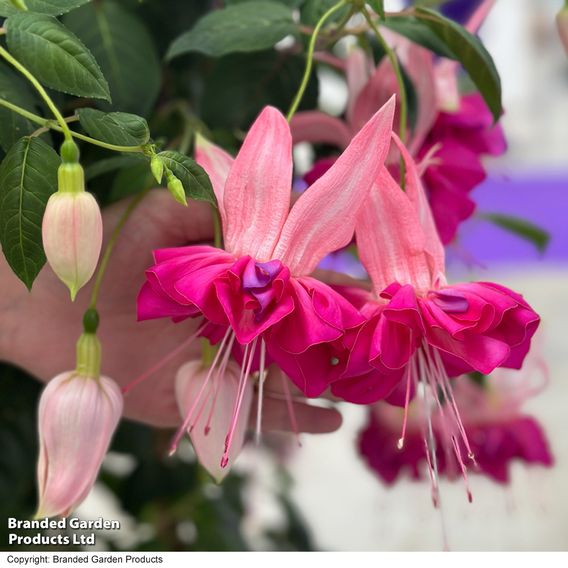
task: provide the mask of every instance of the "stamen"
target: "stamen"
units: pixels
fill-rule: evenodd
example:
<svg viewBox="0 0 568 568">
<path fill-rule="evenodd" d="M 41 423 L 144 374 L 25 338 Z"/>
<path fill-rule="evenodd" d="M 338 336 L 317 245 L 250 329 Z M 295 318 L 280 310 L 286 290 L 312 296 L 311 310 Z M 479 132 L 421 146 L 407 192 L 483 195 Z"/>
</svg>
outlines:
<svg viewBox="0 0 568 568">
<path fill-rule="evenodd" d="M 300 436 L 297 420 L 293 403 L 287 379 L 283 372 L 281 372 L 281 378 L 287 406 L 289 416 L 291 425 L 294 433 L 296 437 L 299 448 L 302 446 Z"/>
<path fill-rule="evenodd" d="M 255 353 L 258 338 L 255 338 L 252 343 L 245 346 L 245 351 L 240 379 L 239 380 L 238 392 L 233 411 L 233 415 L 227 436 L 225 442 L 225 449 L 220 464 L 222 468 L 228 467 L 229 459 L 229 453 L 238 421 L 243 400 L 246 389 L 246 382 L 249 377 L 251 368 Z"/>
<path fill-rule="evenodd" d="M 397 448 L 402 451 L 403 448 L 406 434 L 409 408 L 411 385 L 411 381 L 410 372 L 411 374 L 410 364 L 408 364 L 405 373 L 407 383 L 406 390 L 405 399 L 404 414 L 402 430 L 401 435 L 397 443 Z M 413 357 L 413 363 L 415 360 Z M 416 374 L 413 375 L 416 376 Z"/>
<path fill-rule="evenodd" d="M 197 331 L 184 341 L 147 371 L 140 375 L 121 389 L 122 394 L 126 394 L 133 388 L 148 378 L 163 367 L 173 359 L 193 342 L 205 328 L 206 324 L 201 325 Z"/>
<path fill-rule="evenodd" d="M 172 456 L 177 450 L 180 441 L 190 424 L 194 413 L 198 405 L 220 357 L 224 350 L 225 345 L 230 335 L 234 333 L 231 328 L 228 328 L 224 336 L 217 353 L 213 361 L 206 377 L 200 389 L 194 402 L 186 416 L 184 421 L 177 431 L 170 446 L 169 455 Z"/>
<path fill-rule="evenodd" d="M 263 407 L 264 383 L 266 376 L 265 364 L 266 362 L 266 345 L 263 338 L 261 341 L 260 361 L 259 376 L 259 382 L 258 401 L 256 423 L 255 439 L 256 445 L 260 445 L 261 439 L 262 413 Z"/>
</svg>

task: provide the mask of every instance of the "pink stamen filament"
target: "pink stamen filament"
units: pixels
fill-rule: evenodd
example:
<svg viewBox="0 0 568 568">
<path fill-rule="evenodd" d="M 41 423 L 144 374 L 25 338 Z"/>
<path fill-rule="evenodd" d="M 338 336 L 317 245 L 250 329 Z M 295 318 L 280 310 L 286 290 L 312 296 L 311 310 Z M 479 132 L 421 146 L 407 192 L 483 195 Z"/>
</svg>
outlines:
<svg viewBox="0 0 568 568">
<path fill-rule="evenodd" d="M 281 377 L 283 389 L 285 396 L 288 412 L 292 429 L 295 435 L 297 440 L 298 446 L 302 446 L 300 439 L 300 434 L 294 407 L 289 387 L 287 378 L 283 372 L 281 372 Z"/>
<path fill-rule="evenodd" d="M 226 438 L 224 451 L 220 464 L 222 468 L 228 467 L 229 459 L 229 454 L 232 442 L 238 421 L 243 400 L 246 389 L 246 382 L 249 377 L 251 368 L 255 353 L 258 338 L 255 338 L 252 343 L 245 346 L 245 351 L 240 379 L 239 380 L 238 392 L 233 411 L 231 423 Z"/>
<path fill-rule="evenodd" d="M 122 387 L 121 392 L 125 395 L 133 388 L 154 374 L 177 356 L 193 342 L 205 328 L 205 324 L 198 328 L 198 330 L 159 361 L 152 367 L 123 387 Z"/>
<path fill-rule="evenodd" d="M 402 430 L 401 435 L 397 443 L 397 448 L 402 451 L 403 448 L 406 434 L 408 418 L 408 413 L 410 400 L 411 382 L 411 376 L 410 364 L 408 364 L 405 373 L 406 381 L 407 381 L 405 398 L 404 413 Z"/>
<path fill-rule="evenodd" d="M 205 379 L 198 393 L 194 402 L 186 416 L 186 417 L 183 423 L 178 429 L 174 437 L 170 446 L 169 455 L 173 455 L 177 450 L 180 441 L 190 424 L 194 413 L 203 395 L 219 359 L 224 350 L 225 345 L 231 333 L 234 333 L 231 328 L 228 328 L 212 363 Z"/>
<path fill-rule="evenodd" d="M 266 344 L 262 338 L 261 343 L 259 377 L 258 403 L 257 410 L 256 423 L 255 440 L 257 445 L 260 445 L 261 439 L 262 417 L 264 389 L 264 383 L 266 376 Z"/>
</svg>

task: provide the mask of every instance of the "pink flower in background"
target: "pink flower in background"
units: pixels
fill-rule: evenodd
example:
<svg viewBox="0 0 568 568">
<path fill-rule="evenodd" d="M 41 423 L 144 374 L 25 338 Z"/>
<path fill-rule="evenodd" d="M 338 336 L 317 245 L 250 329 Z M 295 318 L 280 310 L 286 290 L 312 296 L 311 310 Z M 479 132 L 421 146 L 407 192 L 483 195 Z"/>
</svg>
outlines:
<svg viewBox="0 0 568 568">
<path fill-rule="evenodd" d="M 484 379 L 483 386 L 473 382 L 469 376 L 462 376 L 454 382 L 454 397 L 459 408 L 472 450 L 475 455 L 476 466 L 471 470 L 504 484 L 510 482 L 510 465 L 517 460 L 527 465 L 553 466 L 554 461 L 546 437 L 539 423 L 533 417 L 523 414 L 522 407 L 527 400 L 540 392 L 544 385 L 533 387 L 528 384 L 536 370 L 534 364 L 543 365 L 532 356 L 523 372 L 500 369 Z M 370 408 L 368 421 L 358 440 L 359 449 L 364 459 L 386 484 L 391 484 L 406 472 L 414 479 L 422 479 L 427 461 L 427 452 L 424 442 L 424 423 L 419 401 L 414 401 L 408 415 L 404 448 L 398 449 L 397 443 L 403 420 L 403 411 L 385 403 L 377 403 Z M 460 465 L 456 462 L 450 433 L 451 425 L 444 423 L 441 415 L 435 411 L 432 417 L 433 433 L 435 438 L 437 467 L 440 475 L 453 479 L 460 475 Z"/>
<path fill-rule="evenodd" d="M 363 127 L 331 169 L 290 207 L 292 168 L 291 134 L 286 120 L 275 108 L 267 107 L 252 126 L 235 161 L 211 143 L 198 142 L 197 158 L 211 175 L 222 221 L 225 251 L 209 246 L 194 246 L 154 251 L 156 264 L 147 271 L 147 279 L 138 298 L 138 319 L 170 317 L 176 321 L 201 315 L 209 325 L 204 328 L 205 335 L 213 329 L 222 342 L 204 384 L 210 380 L 216 367 L 237 344 L 243 346 L 242 369 L 227 442 L 231 440 L 255 356 L 260 352 L 261 378 L 268 353 L 307 396 L 319 396 L 346 365 L 348 352 L 343 344 L 344 333 L 362 323 L 362 317 L 350 303 L 328 286 L 309 276 L 323 257 L 347 244 L 352 238 L 358 212 L 382 166 L 388 151 L 394 108 L 394 97 Z M 194 418 L 190 412 L 177 435 L 175 444 Z M 222 461 L 226 464 L 230 449 L 227 443 Z"/>
<path fill-rule="evenodd" d="M 506 143 L 501 127 L 493 124 L 493 118 L 481 96 L 477 94 L 460 97 L 457 84 L 459 65 L 454 61 L 445 60 L 435 61 L 431 53 L 403 38 L 391 34 L 398 55 L 413 84 L 418 102 L 416 121 L 408 136 L 408 147 L 411 155 L 424 162 L 422 168 L 425 188 L 437 228 L 443 243 L 447 244 L 455 238 L 459 224 L 470 217 L 476 208 L 468 194 L 486 178 L 486 172 L 481 160 L 484 155 L 498 156 L 506 151 Z M 317 111 L 300 112 L 293 119 L 291 125 L 295 142 L 326 143 L 343 149 L 361 126 L 394 93 L 399 94 L 395 75 L 387 57 L 374 69 L 371 61 L 361 49 L 354 49 L 346 60 L 345 67 L 349 97 L 344 121 Z M 333 157 L 327 157 L 317 161 L 303 179 L 310 185 L 333 164 Z M 467 26 L 470 31 L 476 32 L 494 3 L 485 1 L 474 14 Z M 398 125 L 398 112 L 393 123 Z M 389 161 L 395 164 L 394 154 Z"/>
<path fill-rule="evenodd" d="M 356 238 L 361 260 L 371 278 L 373 289 L 366 297 L 364 292 L 343 291 L 367 318 L 366 323 L 357 330 L 346 371 L 341 379 L 332 384 L 332 393 L 348 401 L 366 404 L 385 398 L 394 404 L 404 405 L 407 410 L 420 382 L 423 388 L 427 422 L 435 406 L 446 422 L 454 425 L 452 432 L 456 457 L 465 475 L 462 445 L 472 460 L 473 456 L 452 392 L 449 377 L 472 371 L 488 374 L 498 367 L 520 368 L 530 346 L 530 340 L 539 324 L 539 317 L 520 295 L 498 284 L 483 282 L 448 285 L 445 276 L 444 251 L 415 165 L 407 150 L 395 137 L 406 167 L 406 183 L 404 192 L 384 167 L 365 205 L 361 208 L 356 229 Z M 435 448 L 430 446 L 430 463 L 435 471 Z M 404 425 L 400 443 L 404 443 L 405 429 Z"/>
</svg>

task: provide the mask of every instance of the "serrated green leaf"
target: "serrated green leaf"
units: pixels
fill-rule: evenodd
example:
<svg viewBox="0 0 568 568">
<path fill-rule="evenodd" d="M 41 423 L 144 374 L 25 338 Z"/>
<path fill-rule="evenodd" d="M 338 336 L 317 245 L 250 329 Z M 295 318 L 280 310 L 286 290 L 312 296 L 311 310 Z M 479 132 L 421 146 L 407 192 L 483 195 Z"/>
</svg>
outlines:
<svg viewBox="0 0 568 568">
<path fill-rule="evenodd" d="M 64 14 L 85 4 L 92 0 L 25 0 L 25 4 L 29 11 L 37 13 L 56 16 Z M 0 0 L 0 16 L 5 17 L 21 12 L 10 0 Z"/>
<path fill-rule="evenodd" d="M 461 64 L 476 86 L 492 113 L 495 121 L 499 119 L 503 111 L 502 106 L 502 95 L 500 78 L 492 57 L 478 38 L 461 26 L 432 9 L 417 7 L 415 11 L 417 19 L 430 29 L 444 44 Z"/>
<path fill-rule="evenodd" d="M 79 118 L 80 124 L 84 128 L 88 135 L 98 140 L 111 144 L 122 146 L 140 146 L 146 144 L 150 138 L 150 131 L 147 123 L 145 119 L 134 114 L 118 112 L 106 113 L 95 109 L 85 108 L 77 111 L 76 113 Z"/>
<path fill-rule="evenodd" d="M 141 19 L 116 2 L 107 1 L 89 4 L 64 17 L 64 22 L 85 44 L 92 52 L 99 63 L 109 83 L 113 106 L 104 106 L 104 110 L 119 110 L 147 116 L 156 101 L 161 85 L 161 66 L 152 36 Z"/>
<path fill-rule="evenodd" d="M 385 18 L 384 0 L 368 0 L 368 3 L 377 14 L 384 20 Z"/>
<path fill-rule="evenodd" d="M 13 55 L 35 75 L 44 85 L 59 91 L 78 96 L 110 100 L 109 87 L 94 57 L 75 35 L 65 27 L 54 17 L 29 13 L 25 12 L 12 16 L 6 21 L 8 46 Z"/>
<path fill-rule="evenodd" d="M 197 164 L 194 160 L 178 152 L 172 151 L 165 151 L 158 154 L 166 167 L 182 182 L 187 198 L 204 201 L 217 205 L 215 195 L 209 177 L 203 168 Z"/>
<path fill-rule="evenodd" d="M 545 251 L 550 241 L 550 235 L 547 231 L 536 225 L 524 219 L 513 216 L 496 213 L 482 213 L 479 216 L 533 244 L 541 253 Z"/>
<path fill-rule="evenodd" d="M 0 98 L 17 105 L 29 111 L 35 112 L 36 101 L 27 84 L 22 78 L 4 65 L 0 65 Z M 37 125 L 16 113 L 3 107 L 0 107 L 0 145 L 4 151 L 8 151 L 13 144 L 20 138 L 31 133 L 37 129 Z"/>
<path fill-rule="evenodd" d="M 291 9 L 281 4 L 265 1 L 252 1 L 234 5 L 221 10 L 214 11 L 201 18 L 193 28 L 176 39 L 172 44 L 167 55 L 167 59 L 191 52 L 198 52 L 214 57 L 218 57 L 235 52 L 254 52 L 273 47 L 280 40 L 289 35 L 294 35 L 297 31 L 297 27 L 294 22 Z"/>
<path fill-rule="evenodd" d="M 37 138 L 26 137 L 19 140 L 10 150 L 0 166 L 0 241 L 4 255 L 15 274 L 31 289 L 33 282 L 43 266 L 46 259 L 43 250 L 41 224 L 46 205 L 50 195 L 57 189 L 57 171 L 60 164 L 60 159 L 57 153 L 43 141 Z"/>
</svg>

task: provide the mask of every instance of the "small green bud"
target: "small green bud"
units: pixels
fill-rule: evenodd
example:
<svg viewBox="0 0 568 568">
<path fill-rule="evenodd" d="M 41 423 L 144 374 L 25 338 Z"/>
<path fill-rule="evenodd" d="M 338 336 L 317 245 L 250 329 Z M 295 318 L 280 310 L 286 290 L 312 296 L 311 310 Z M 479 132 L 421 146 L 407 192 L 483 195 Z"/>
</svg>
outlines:
<svg viewBox="0 0 568 568">
<path fill-rule="evenodd" d="M 28 8 L 24 0 L 11 0 L 12 5 L 18 9 L 23 11 L 27 11 L 29 9 Z"/>
<path fill-rule="evenodd" d="M 184 188 L 182 183 L 174 174 L 169 171 L 166 172 L 167 181 L 167 185 L 168 189 L 175 200 L 183 205 L 187 205 L 187 201 Z"/>
<path fill-rule="evenodd" d="M 99 323 L 99 315 L 96 309 L 92 308 L 88 308 L 83 317 L 83 326 L 85 333 L 89 333 L 93 334 L 96 333 Z"/>
<path fill-rule="evenodd" d="M 85 191 L 85 186 L 84 171 L 82 167 L 79 163 L 68 163 L 64 162 L 59 166 L 58 173 L 58 191 L 61 193 L 67 192 L 74 193 L 79 193 Z"/>
<path fill-rule="evenodd" d="M 60 154 L 63 162 L 72 164 L 78 162 L 80 154 L 79 148 L 76 143 L 72 140 L 67 140 L 63 142 L 60 150 Z"/>
<path fill-rule="evenodd" d="M 160 183 L 162 182 L 164 171 L 164 163 L 161 158 L 157 155 L 153 155 L 151 159 L 150 167 L 153 175 L 157 182 Z"/>
</svg>

